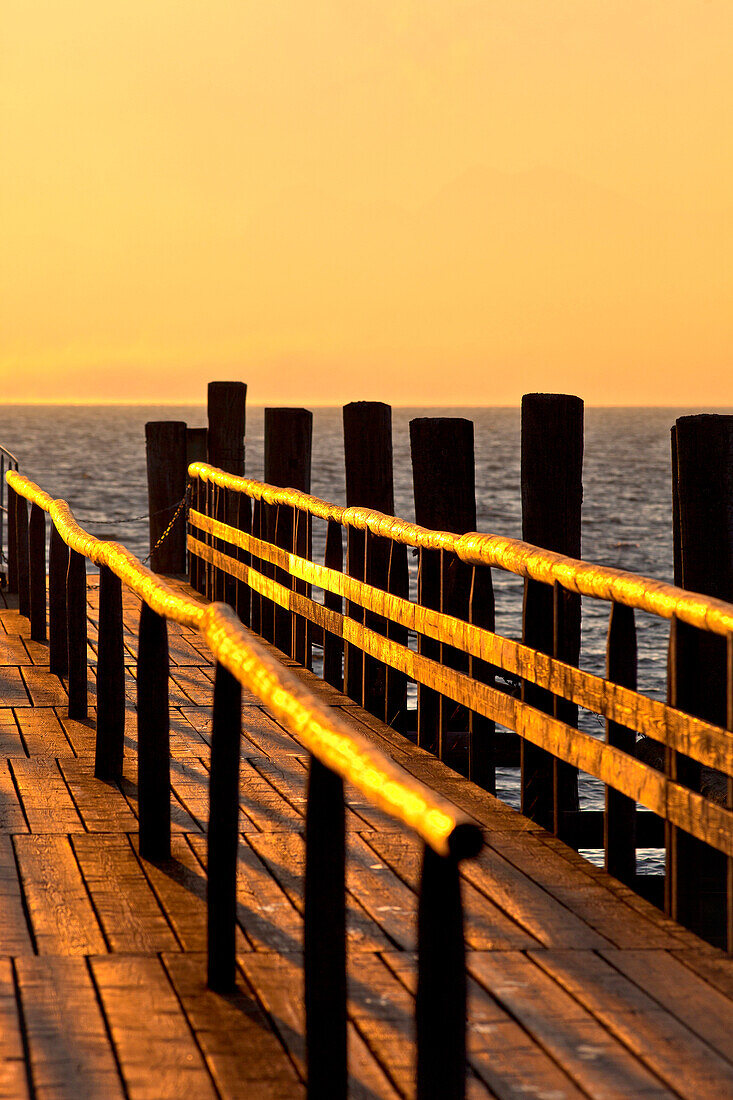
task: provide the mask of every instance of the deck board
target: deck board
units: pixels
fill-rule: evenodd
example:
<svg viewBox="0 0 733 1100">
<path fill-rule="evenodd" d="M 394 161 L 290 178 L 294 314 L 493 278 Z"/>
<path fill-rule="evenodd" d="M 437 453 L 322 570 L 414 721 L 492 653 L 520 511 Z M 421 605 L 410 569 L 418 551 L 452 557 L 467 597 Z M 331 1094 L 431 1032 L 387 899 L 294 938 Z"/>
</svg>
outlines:
<svg viewBox="0 0 733 1100">
<path fill-rule="evenodd" d="M 119 786 L 94 778 L 98 587 L 88 579 L 90 718 L 84 722 L 66 717 L 66 685 L 48 670 L 48 648 L 30 640 L 27 621 L 11 608 L 0 611 L 0 1098 L 128 1097 L 132 1100 L 197 1097 L 284 1099 L 304 1097 L 305 1054 L 301 962 L 307 753 L 248 692 L 243 691 L 236 994 L 225 998 L 206 990 L 206 845 L 213 669 L 204 645 L 192 631 L 170 626 L 172 859 L 154 865 L 140 857 L 137 843 L 136 690 L 138 600 L 124 593 L 126 710 L 124 778 Z M 485 830 L 487 848 L 464 869 L 469 1005 L 467 1096 L 503 1098 L 710 1097 L 733 1093 L 733 963 L 520 815 L 483 792 L 312 675 L 300 675 L 344 719 L 407 769 L 472 814 Z M 421 854 L 419 842 L 356 792 L 347 790 L 350 1095 L 368 1100 L 414 1097 L 414 1023 L 416 894 Z"/>
</svg>

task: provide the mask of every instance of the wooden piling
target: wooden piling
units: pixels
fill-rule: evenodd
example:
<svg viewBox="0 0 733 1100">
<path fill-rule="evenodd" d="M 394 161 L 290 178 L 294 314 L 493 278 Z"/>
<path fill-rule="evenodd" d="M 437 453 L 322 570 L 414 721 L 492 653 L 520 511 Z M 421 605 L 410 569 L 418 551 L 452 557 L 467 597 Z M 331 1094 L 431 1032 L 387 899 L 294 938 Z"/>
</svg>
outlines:
<svg viewBox="0 0 733 1100">
<path fill-rule="evenodd" d="M 145 424 L 148 489 L 150 545 L 151 549 L 150 564 L 154 572 L 179 574 L 186 573 L 186 533 L 185 510 L 181 510 L 169 532 L 158 546 L 159 541 L 173 519 L 186 491 L 187 479 L 187 427 L 184 421 L 157 421 Z"/>
<path fill-rule="evenodd" d="M 583 434 L 583 403 L 579 397 L 556 394 L 527 394 L 522 401 L 521 472 L 523 539 L 528 543 L 576 558 L 580 558 L 581 530 Z M 522 813 L 570 841 L 570 820 L 578 810 L 577 771 L 569 765 L 554 760 L 547 752 L 521 739 Z M 530 579 L 525 582 L 523 617 L 523 643 L 572 664 L 578 663 L 580 643 L 580 597 Z M 522 700 L 573 725 L 577 724 L 577 707 L 525 682 L 522 686 Z"/>
<path fill-rule="evenodd" d="M 426 527 L 461 534 L 476 528 L 474 441 L 473 422 L 462 418 L 418 418 L 410 421 L 410 434 L 416 523 Z M 418 599 L 419 604 L 468 620 L 472 569 L 453 556 L 446 556 L 442 551 L 424 550 L 420 552 Z M 430 689 L 418 686 L 418 744 L 444 758 L 447 730 L 466 732 L 469 724 L 468 712 Z M 420 653 L 456 669 L 468 670 L 467 658 L 450 647 L 420 636 L 417 645 Z M 467 760 L 460 768 L 467 771 Z"/>
<path fill-rule="evenodd" d="M 392 433 L 391 406 L 380 402 L 359 401 L 345 405 L 343 409 L 344 446 L 347 506 L 367 507 L 390 515 L 394 512 Z M 345 645 L 345 693 L 381 719 L 385 717 L 386 686 L 386 667 L 374 659 L 364 655 L 356 646 Z M 352 576 L 385 590 L 388 586 L 390 543 L 371 534 L 349 528 L 347 538 L 347 572 Z M 349 602 L 347 608 L 348 615 L 380 633 L 386 633 L 386 621 Z"/>
<path fill-rule="evenodd" d="M 673 478 L 677 520 L 675 557 L 683 588 L 728 601 L 733 601 L 733 415 L 707 414 L 681 417 L 676 421 L 673 442 L 677 462 Z M 725 947 L 727 935 L 727 877 L 733 874 L 730 859 L 670 824 L 666 825 L 667 849 L 666 905 L 670 915 L 711 942 Z M 674 707 L 723 727 L 728 721 L 726 693 L 726 640 L 678 621 L 673 628 L 670 650 L 670 693 Z M 667 770 L 670 778 L 698 792 L 702 783 L 702 765 L 679 753 L 667 750 Z"/>
<path fill-rule="evenodd" d="M 264 424 L 264 479 L 268 484 L 310 492 L 313 414 L 304 408 L 266 408 Z M 308 517 L 296 525 L 296 518 L 292 507 L 281 505 L 274 508 L 265 505 L 269 541 L 286 550 L 310 557 L 310 542 Z M 277 647 L 293 657 L 297 656 L 306 665 L 306 624 L 284 608 L 268 603 L 268 613 L 273 616 L 272 639 Z M 303 582 L 296 582 L 283 570 L 275 570 L 276 579 L 286 587 L 305 592 Z M 296 527 L 300 538 L 296 540 Z"/>
<path fill-rule="evenodd" d="M 213 381 L 208 384 L 207 406 L 208 422 L 207 446 L 209 464 L 238 476 L 244 475 L 245 465 L 246 399 L 247 387 L 242 381 Z M 213 499 L 213 509 L 207 512 L 215 518 L 232 526 L 236 526 L 238 513 L 231 494 L 214 487 L 210 495 Z M 236 603 L 236 585 L 226 579 L 218 568 L 210 565 L 207 594 L 210 599 L 225 600 L 233 605 Z M 210 542 L 218 551 L 227 552 L 226 543 L 213 537 Z"/>
<path fill-rule="evenodd" d="M 208 462 L 208 431 L 206 427 L 187 427 L 186 438 L 187 443 L 186 462 L 188 467 L 192 462 Z M 189 571 L 189 582 L 194 589 L 199 592 L 203 592 L 203 563 L 196 555 L 190 554 L 188 559 Z M 202 511 L 202 485 L 199 479 L 189 479 L 189 506 L 198 511 Z M 202 537 L 198 532 L 197 537 Z"/>
</svg>

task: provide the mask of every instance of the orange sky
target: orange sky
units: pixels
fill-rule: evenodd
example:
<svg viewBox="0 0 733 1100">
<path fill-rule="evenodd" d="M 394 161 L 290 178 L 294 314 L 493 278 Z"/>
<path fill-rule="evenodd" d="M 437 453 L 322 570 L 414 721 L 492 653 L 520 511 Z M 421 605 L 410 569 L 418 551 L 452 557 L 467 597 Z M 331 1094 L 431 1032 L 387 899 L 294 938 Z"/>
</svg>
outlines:
<svg viewBox="0 0 733 1100">
<path fill-rule="evenodd" d="M 0 376 L 5 400 L 203 400 L 208 378 L 243 377 L 253 402 L 320 404 L 367 397 L 405 404 L 515 404 L 527 390 L 575 391 L 593 404 L 733 405 L 733 2 L 727 0 L 89 0 L 5 0 L 0 48 L 0 220 Z"/>
</svg>

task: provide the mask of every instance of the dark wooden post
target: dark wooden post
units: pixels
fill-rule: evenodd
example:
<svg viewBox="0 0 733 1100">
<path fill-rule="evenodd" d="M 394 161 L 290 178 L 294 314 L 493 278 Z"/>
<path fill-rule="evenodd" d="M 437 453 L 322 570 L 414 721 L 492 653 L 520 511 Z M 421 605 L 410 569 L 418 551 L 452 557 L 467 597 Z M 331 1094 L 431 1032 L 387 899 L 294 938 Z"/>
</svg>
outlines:
<svg viewBox="0 0 733 1100">
<path fill-rule="evenodd" d="M 30 617 L 30 578 L 29 555 L 29 525 L 27 500 L 22 496 L 16 493 L 16 546 L 18 589 L 18 609 L 21 616 Z"/>
<path fill-rule="evenodd" d="M 310 493 L 313 412 L 302 408 L 265 408 L 264 479 L 266 483 L 282 488 L 291 488 Z M 276 509 L 268 508 L 268 539 L 289 552 L 305 551 L 300 555 L 310 557 L 308 525 L 299 525 L 300 540 L 297 547 L 294 511 L 290 506 L 279 505 Z M 274 605 L 274 628 L 272 639 L 278 648 L 294 657 L 296 645 L 304 658 L 305 652 L 306 623 L 302 620 L 296 623 L 296 618 L 287 609 Z M 274 576 L 278 582 L 291 589 L 297 586 L 284 570 L 274 570 Z M 302 583 L 297 590 L 304 590 Z"/>
<path fill-rule="evenodd" d="M 236 525 L 239 530 L 248 534 L 252 534 L 252 502 L 250 497 L 244 493 L 238 493 L 235 500 L 236 514 Z M 248 584 L 243 581 L 238 581 L 236 587 L 236 608 L 239 618 L 245 625 L 249 626 L 251 622 L 252 593 Z M 235 556 L 245 565 L 251 566 L 251 554 L 241 548 L 237 548 Z"/>
<path fill-rule="evenodd" d="M 137 675 L 139 827 L 140 854 L 148 860 L 162 860 L 170 858 L 170 761 L 169 698 L 168 690 L 169 662 L 167 622 L 143 601 L 140 618 Z"/>
<path fill-rule="evenodd" d="M 122 582 L 106 565 L 100 568 L 98 656 L 97 681 L 97 723 L 95 765 L 95 777 L 104 780 L 118 780 L 122 777 L 124 745 L 125 711 Z"/>
<path fill-rule="evenodd" d="M 215 680 L 211 750 L 211 770 L 209 790 L 209 816 L 207 840 L 208 986 L 215 991 L 226 992 L 234 988 L 236 976 L 236 951 L 235 947 L 239 788 L 239 772 L 242 692 L 240 684 L 222 665 L 217 663 Z"/>
<path fill-rule="evenodd" d="M 521 474 L 522 486 L 523 539 L 531 544 L 576 558 L 580 557 L 581 526 L 583 433 L 583 403 L 579 397 L 554 394 L 527 394 L 522 401 Z M 572 815 L 578 811 L 577 769 L 553 759 L 547 752 L 521 740 L 522 791 L 522 813 L 570 841 Z M 578 664 L 580 643 L 580 600 L 572 593 L 530 580 L 525 583 L 523 622 L 523 643 L 572 664 Z M 525 682 L 522 686 L 522 700 L 573 725 L 577 724 L 577 707 Z"/>
<path fill-rule="evenodd" d="M 470 712 L 470 730 L 468 776 L 475 783 L 494 794 L 496 793 L 495 752 L 495 723 L 481 714 Z M 495 604 L 492 575 L 489 567 L 478 566 L 473 569 L 469 604 L 471 624 L 493 632 L 495 627 Z M 473 656 L 470 660 L 471 677 L 490 686 L 495 686 L 495 672 L 493 666 Z"/>
<path fill-rule="evenodd" d="M 68 672 L 67 594 L 67 578 L 69 559 L 69 549 L 53 523 L 51 529 L 49 556 L 49 671 L 61 677 L 67 676 Z"/>
<path fill-rule="evenodd" d="M 69 717 L 81 720 L 86 719 L 88 714 L 87 661 L 86 559 L 83 555 L 71 549 L 69 553 L 67 580 L 67 629 Z"/>
<path fill-rule="evenodd" d="M 234 475 L 243 476 L 245 469 L 246 386 L 243 382 L 233 381 L 209 382 L 208 390 L 208 460 L 211 465 Z M 237 526 L 238 508 L 231 494 L 214 487 L 213 492 L 213 508 L 208 514 L 232 526 Z M 212 586 L 209 594 L 211 599 L 225 599 L 232 603 L 236 602 L 236 587 L 215 567 L 211 567 Z M 226 552 L 226 543 L 214 538 L 212 542 L 216 549 Z"/>
<path fill-rule="evenodd" d="M 187 443 L 187 450 L 186 457 L 187 467 L 194 462 L 208 462 L 207 427 L 187 427 L 186 437 Z M 203 592 L 202 583 L 203 563 L 195 554 L 189 554 L 189 582 L 196 591 Z M 201 491 L 201 483 L 199 479 L 189 479 L 189 506 L 200 512 L 202 501 L 199 495 Z M 196 531 L 195 536 L 201 540 L 201 532 Z"/>
<path fill-rule="evenodd" d="M 181 574 L 186 572 L 186 534 L 185 509 L 181 510 L 169 532 L 160 545 L 156 545 L 173 519 L 186 492 L 187 478 L 187 427 L 183 421 L 158 421 L 145 424 L 148 486 L 150 545 L 151 549 L 151 567 L 155 572 Z"/>
<path fill-rule="evenodd" d="M 473 422 L 462 418 L 419 418 L 410 421 L 410 433 L 416 522 L 423 527 L 461 534 L 476 528 L 474 444 Z M 468 620 L 471 569 L 453 556 L 447 557 L 440 551 L 424 550 L 420 552 L 419 604 Z M 448 729 L 468 731 L 468 712 L 432 690 L 418 686 L 418 743 L 443 758 Z M 457 651 L 427 638 L 418 638 L 419 652 L 456 669 L 468 669 L 468 659 Z"/>
<path fill-rule="evenodd" d="M 636 802 L 607 785 L 604 825 L 605 864 L 607 872 L 633 888 L 636 883 Z M 614 602 L 611 607 L 607 644 L 607 677 L 609 681 L 636 690 L 637 684 L 637 648 L 634 609 Z M 635 755 L 636 732 L 611 721 L 606 721 L 607 743 L 623 750 L 631 756 Z"/>
<path fill-rule="evenodd" d="M 306 824 L 306 862 L 304 912 L 304 968 L 307 1060 L 307 1096 L 313 1100 L 323 1097 L 345 1100 L 347 1094 L 346 989 L 345 812 L 342 780 L 314 757 L 310 757 Z"/>
<path fill-rule="evenodd" d="M 8 557 L 8 572 L 7 577 L 8 589 L 9 593 L 18 593 L 18 587 L 17 524 L 17 494 L 11 486 L 7 485 L 7 535 Z"/>
<path fill-rule="evenodd" d="M 391 407 L 381 402 L 360 401 L 347 404 L 343 410 L 344 446 L 347 507 L 363 507 L 390 515 L 394 512 L 392 428 Z M 384 719 L 386 698 L 386 667 L 374 658 L 365 656 L 357 646 L 345 645 L 345 693 L 372 713 Z M 384 590 L 388 588 L 390 545 L 388 541 L 350 527 L 347 533 L 347 572 L 352 576 Z M 349 601 L 346 614 L 373 630 L 386 635 L 386 621 Z"/>
<path fill-rule="evenodd" d="M 325 630 L 323 646 L 323 679 L 341 692 L 343 688 L 343 642 L 339 636 Z M 341 572 L 343 571 L 343 545 L 341 524 L 334 520 L 328 520 L 324 564 L 328 568 Z M 324 606 L 339 613 L 343 612 L 343 600 L 338 594 L 325 591 L 324 596 Z"/>
<path fill-rule="evenodd" d="M 683 588 L 728 601 L 733 601 L 733 415 L 705 415 L 679 417 L 675 425 L 676 467 L 674 474 L 678 543 L 675 556 Z M 733 864 L 722 854 L 668 823 L 666 828 L 667 850 L 666 903 L 671 916 L 718 946 L 726 946 L 727 876 L 733 874 Z M 726 640 L 678 621 L 673 631 L 670 652 L 670 702 L 679 709 L 720 726 L 727 724 L 726 675 Z M 700 792 L 702 779 L 701 765 L 680 753 L 667 750 L 667 771 L 671 779 Z"/>
<path fill-rule="evenodd" d="M 30 511 L 29 534 L 29 589 L 30 611 L 30 633 L 31 639 L 41 643 L 46 643 L 46 534 L 45 513 L 36 503 L 32 503 Z"/>
</svg>

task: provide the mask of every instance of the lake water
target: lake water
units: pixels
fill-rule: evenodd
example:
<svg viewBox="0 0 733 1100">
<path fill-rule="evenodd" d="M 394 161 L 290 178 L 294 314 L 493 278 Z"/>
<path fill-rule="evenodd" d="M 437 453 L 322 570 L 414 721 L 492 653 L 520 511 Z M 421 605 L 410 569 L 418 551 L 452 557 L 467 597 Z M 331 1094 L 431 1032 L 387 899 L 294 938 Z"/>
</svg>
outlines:
<svg viewBox="0 0 733 1100">
<path fill-rule="evenodd" d="M 94 534 L 118 540 L 142 558 L 148 552 L 147 502 L 144 425 L 147 420 L 176 419 L 197 427 L 206 424 L 205 408 L 164 406 L 10 406 L 0 410 L 0 442 L 18 457 L 22 470 L 53 496 L 67 499 L 80 523 Z M 663 580 L 672 580 L 670 429 L 677 416 L 700 410 L 661 408 L 586 409 L 582 557 Z M 396 514 L 413 519 L 408 421 L 418 415 L 464 416 L 474 421 L 475 433 L 478 530 L 521 538 L 520 461 L 520 414 L 518 408 L 424 409 L 393 409 Z M 341 409 L 314 408 L 312 493 L 325 499 L 345 502 Z M 664 699 L 667 624 L 650 616 L 639 615 L 639 688 Z M 584 600 L 582 664 L 593 671 L 603 671 L 608 606 L 598 601 Z M 515 637 L 520 633 L 522 583 L 515 577 L 495 571 L 497 630 Z M 263 409 L 250 407 L 247 414 L 246 469 L 249 477 L 263 477 Z M 583 782 L 583 806 L 602 807 L 602 785 L 588 779 Z M 517 802 L 516 775 L 509 770 L 498 777 L 504 798 Z M 602 733 L 600 725 L 591 715 L 582 720 L 589 732 Z M 649 870 L 657 861 L 656 854 L 649 852 Z"/>
</svg>

